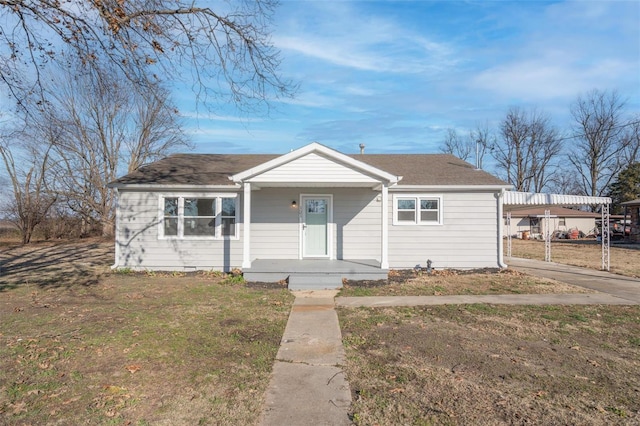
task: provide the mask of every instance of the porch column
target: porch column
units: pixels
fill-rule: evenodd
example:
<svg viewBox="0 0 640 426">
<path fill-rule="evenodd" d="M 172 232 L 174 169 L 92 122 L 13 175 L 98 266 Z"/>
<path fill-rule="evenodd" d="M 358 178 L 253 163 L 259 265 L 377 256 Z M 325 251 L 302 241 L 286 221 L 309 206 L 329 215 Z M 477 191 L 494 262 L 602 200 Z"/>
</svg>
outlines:
<svg viewBox="0 0 640 426">
<path fill-rule="evenodd" d="M 382 207 L 381 216 L 382 225 L 381 228 L 381 263 L 380 265 L 381 269 L 389 269 L 388 256 L 388 183 L 383 183 L 381 191 L 381 209 Z"/>
<path fill-rule="evenodd" d="M 243 207 L 243 254 L 242 269 L 251 268 L 251 260 L 250 245 L 251 241 L 250 236 L 251 214 L 251 185 L 249 182 L 245 182 L 243 188 L 244 188 Z"/>
</svg>

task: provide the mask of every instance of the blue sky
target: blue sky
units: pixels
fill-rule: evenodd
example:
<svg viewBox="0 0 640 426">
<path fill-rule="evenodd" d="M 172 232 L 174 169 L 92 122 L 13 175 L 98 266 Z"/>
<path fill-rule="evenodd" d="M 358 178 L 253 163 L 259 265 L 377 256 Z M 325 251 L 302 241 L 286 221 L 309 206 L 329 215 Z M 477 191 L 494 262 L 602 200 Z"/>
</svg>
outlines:
<svg viewBox="0 0 640 426">
<path fill-rule="evenodd" d="M 477 125 L 486 123 L 494 129 L 511 106 L 534 107 L 549 114 L 557 127 L 568 130 L 570 126 L 569 106 L 576 96 L 593 89 L 616 90 L 626 99 L 628 112 L 640 113 L 640 1 L 575 1 L 569 2 L 507 1 L 283 1 L 275 14 L 273 42 L 282 52 L 282 76 L 299 82 L 300 88 L 295 99 L 275 101 L 268 116 L 246 116 L 227 106 L 213 107 L 215 115 L 197 107 L 190 93 L 176 91 L 176 101 L 185 118 L 186 129 L 198 152 L 236 153 L 283 153 L 315 141 L 347 153 L 358 153 L 358 144 L 365 143 L 367 153 L 437 153 L 447 129 L 451 127 L 465 134 Z"/>
</svg>

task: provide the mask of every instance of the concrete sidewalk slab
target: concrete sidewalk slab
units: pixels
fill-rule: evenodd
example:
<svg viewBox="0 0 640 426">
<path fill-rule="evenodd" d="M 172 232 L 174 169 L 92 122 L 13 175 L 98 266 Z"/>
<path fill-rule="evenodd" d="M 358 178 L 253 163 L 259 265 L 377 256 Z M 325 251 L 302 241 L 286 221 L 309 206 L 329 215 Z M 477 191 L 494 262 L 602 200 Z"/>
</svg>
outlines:
<svg viewBox="0 0 640 426">
<path fill-rule="evenodd" d="M 466 295 L 444 296 L 381 296 L 359 297 L 336 297 L 336 305 L 342 307 L 373 307 L 396 306 L 429 306 L 451 304 L 473 304 L 477 303 L 494 304 L 527 305 L 591 305 L 598 304 L 621 305 L 634 305 L 639 303 L 603 293 L 596 293 L 592 294 L 551 294 L 519 295 Z"/>
<path fill-rule="evenodd" d="M 260 425 L 351 425 L 348 414 L 351 401 L 351 392 L 342 367 L 345 361 L 345 353 L 334 301 L 335 291 L 293 292 L 296 297 L 285 330 L 265 398 L 265 403 Z"/>
<path fill-rule="evenodd" d="M 562 264 L 551 262 L 545 262 L 531 259 L 513 258 L 509 258 L 507 261 L 509 268 L 533 275 L 552 279 L 605 293 L 634 302 L 640 303 L 640 279 L 615 274 L 605 271 L 601 271 Z"/>
</svg>

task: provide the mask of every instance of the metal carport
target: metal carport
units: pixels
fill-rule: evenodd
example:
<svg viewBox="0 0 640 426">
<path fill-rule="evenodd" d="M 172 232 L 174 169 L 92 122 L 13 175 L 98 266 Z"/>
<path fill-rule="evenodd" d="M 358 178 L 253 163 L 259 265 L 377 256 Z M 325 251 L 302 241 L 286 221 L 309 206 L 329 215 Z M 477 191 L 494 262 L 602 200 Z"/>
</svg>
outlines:
<svg viewBox="0 0 640 426">
<path fill-rule="evenodd" d="M 533 206 L 544 207 L 552 205 L 571 206 L 600 206 L 602 217 L 602 230 L 601 234 L 602 256 L 602 269 L 610 271 L 610 243 L 609 222 L 611 198 L 607 197 L 584 196 L 560 194 L 552 194 L 505 191 L 502 197 L 502 203 L 503 207 L 516 206 Z M 545 261 L 551 262 L 551 242 L 550 219 L 550 213 L 549 209 L 545 209 L 545 230 L 544 234 L 545 248 Z M 507 257 L 511 257 L 511 212 L 507 210 L 506 213 L 507 237 Z"/>
</svg>

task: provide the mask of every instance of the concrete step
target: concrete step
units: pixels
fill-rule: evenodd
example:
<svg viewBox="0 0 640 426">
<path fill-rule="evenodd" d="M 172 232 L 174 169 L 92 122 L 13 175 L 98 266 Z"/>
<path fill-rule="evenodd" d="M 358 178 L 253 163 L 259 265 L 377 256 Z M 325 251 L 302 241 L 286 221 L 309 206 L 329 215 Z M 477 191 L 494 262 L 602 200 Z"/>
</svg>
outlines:
<svg viewBox="0 0 640 426">
<path fill-rule="evenodd" d="M 336 289 L 342 288 L 343 284 L 342 279 L 342 274 L 338 273 L 327 273 L 323 274 L 317 273 L 293 273 L 289 275 L 288 289 L 293 290 L 313 290 Z"/>
</svg>

